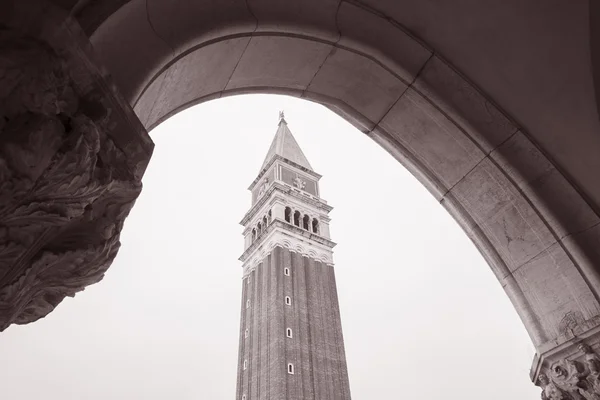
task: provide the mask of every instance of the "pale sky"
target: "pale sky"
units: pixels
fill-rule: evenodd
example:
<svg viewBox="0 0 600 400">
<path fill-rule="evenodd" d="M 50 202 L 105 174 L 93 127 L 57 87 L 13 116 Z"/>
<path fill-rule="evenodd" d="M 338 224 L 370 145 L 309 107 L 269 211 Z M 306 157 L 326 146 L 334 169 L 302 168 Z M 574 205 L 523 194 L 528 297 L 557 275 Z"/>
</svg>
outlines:
<svg viewBox="0 0 600 400">
<path fill-rule="evenodd" d="M 277 128 L 279 110 L 285 109 L 287 123 L 316 172 L 322 174 L 321 195 L 332 207 L 331 235 L 336 244 L 334 258 L 351 391 L 353 400 L 400 399 L 437 400 L 538 400 L 541 391 L 528 380 L 534 349 L 512 305 L 479 252 L 457 224 L 416 179 L 378 145 L 328 109 L 306 101 L 276 95 L 245 95 L 207 102 L 177 114 L 150 133 L 157 146 L 144 179 L 144 189 L 125 225 L 120 252 L 103 281 L 64 301 L 49 317 L 29 325 L 9 327 L 0 337 L 0 384 L 3 400 L 163 400 L 235 400 L 242 269 L 238 258 L 243 250 L 241 219 L 250 206 L 249 184 L 254 180 Z"/>
</svg>

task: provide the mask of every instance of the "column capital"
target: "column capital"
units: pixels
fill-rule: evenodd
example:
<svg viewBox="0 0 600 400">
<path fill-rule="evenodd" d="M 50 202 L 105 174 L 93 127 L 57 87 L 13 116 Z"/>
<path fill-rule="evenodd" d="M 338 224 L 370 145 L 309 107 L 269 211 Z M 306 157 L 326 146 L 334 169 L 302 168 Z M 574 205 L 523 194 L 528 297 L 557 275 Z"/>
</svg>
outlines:
<svg viewBox="0 0 600 400">
<path fill-rule="evenodd" d="M 533 382 L 542 389 L 542 399 L 546 400 L 600 400 L 600 324 L 584 332 L 580 332 L 559 345 L 549 349 L 535 357 L 530 376 Z"/>
<path fill-rule="evenodd" d="M 9 0 L 0 19 L 0 44 L 3 62 L 0 67 L 0 209 L 0 332 L 12 324 L 25 324 L 46 316 L 67 296 L 73 296 L 87 286 L 101 280 L 117 253 L 120 245 L 119 238 L 123 223 L 141 189 L 141 180 L 154 146 L 146 131 L 128 104 L 117 92 L 107 73 L 94 61 L 92 46 L 77 24 L 63 11 L 42 0 Z"/>
</svg>

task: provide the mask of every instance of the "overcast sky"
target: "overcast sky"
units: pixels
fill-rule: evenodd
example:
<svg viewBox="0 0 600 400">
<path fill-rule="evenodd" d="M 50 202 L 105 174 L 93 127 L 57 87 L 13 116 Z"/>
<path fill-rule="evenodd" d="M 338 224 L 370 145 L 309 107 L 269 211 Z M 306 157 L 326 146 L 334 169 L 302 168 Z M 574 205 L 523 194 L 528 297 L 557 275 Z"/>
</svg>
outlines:
<svg viewBox="0 0 600 400">
<path fill-rule="evenodd" d="M 121 251 L 103 281 L 64 301 L 49 317 L 26 326 L 12 326 L 0 335 L 0 388 L 3 400 L 138 400 L 235 400 L 242 269 L 238 258 L 243 250 L 242 228 L 238 223 L 250 206 L 249 184 L 254 180 L 278 126 L 278 111 L 284 108 L 288 125 L 316 172 L 322 174 L 320 195 L 332 205 L 331 238 L 338 243 L 334 256 L 352 399 L 357 400 L 397 399 L 516 400 L 538 399 L 540 391 L 528 379 L 534 349 L 511 303 L 480 254 L 455 222 L 418 181 L 380 147 L 335 114 L 319 105 L 288 97 L 269 95 L 251 95 L 222 99 L 202 104 L 176 115 L 150 133 L 157 146 L 144 179 L 144 189 L 124 227 Z"/>
</svg>

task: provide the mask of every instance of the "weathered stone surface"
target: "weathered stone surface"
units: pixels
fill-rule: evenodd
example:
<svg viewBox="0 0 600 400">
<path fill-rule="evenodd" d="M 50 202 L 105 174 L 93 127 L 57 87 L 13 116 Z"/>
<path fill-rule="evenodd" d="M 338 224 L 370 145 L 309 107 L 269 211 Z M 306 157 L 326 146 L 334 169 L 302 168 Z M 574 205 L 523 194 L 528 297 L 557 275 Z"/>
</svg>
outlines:
<svg viewBox="0 0 600 400">
<path fill-rule="evenodd" d="M 151 154 L 152 144 L 145 131 L 127 104 L 111 91 L 107 80 L 89 57 L 85 38 L 68 18 L 42 3 L 28 0 L 15 4 L 0 20 L 0 113 L 0 332 L 13 323 L 24 324 L 46 316 L 65 296 L 71 296 L 101 279 L 117 253 L 123 222 L 141 189 L 141 178 Z M 39 14 L 30 14 L 36 6 Z"/>
<path fill-rule="evenodd" d="M 252 38 L 226 88 L 231 89 L 249 87 L 274 87 L 304 90 L 311 81 L 331 50 L 331 46 L 323 43 L 301 39 L 286 37 L 257 36 Z"/>
<path fill-rule="evenodd" d="M 287 34 L 317 37 L 321 40 L 332 42 L 336 41 L 340 38 L 336 28 L 336 17 L 340 1 L 338 0 L 305 0 L 301 2 L 289 3 L 291 2 L 274 2 L 270 0 L 248 0 L 247 3 L 252 15 L 254 15 L 258 21 L 257 32 L 282 32 Z"/>
<path fill-rule="evenodd" d="M 416 39 L 410 35 L 398 25 L 387 19 L 383 15 L 379 15 L 367 9 L 359 3 L 341 2 L 336 23 L 341 33 L 341 38 L 337 44 L 341 47 L 348 47 L 372 57 L 408 84 L 413 81 L 425 63 L 433 53 Z"/>
<path fill-rule="evenodd" d="M 568 335 L 575 325 L 580 325 L 597 317 L 600 309 L 598 302 L 583 278 L 560 244 L 556 243 L 551 246 L 524 264 L 513 273 L 523 290 L 545 330 L 552 333 L 555 338 L 563 335 Z M 538 293 L 547 293 L 547 298 L 539 299 Z M 576 315 L 576 322 L 568 322 Z"/>
<path fill-rule="evenodd" d="M 496 248 L 512 271 L 520 266 L 555 242 L 556 238 L 550 232 L 544 222 L 526 200 L 514 188 L 512 184 L 495 164 L 486 158 L 456 185 L 451 191 L 461 202 L 467 211 L 473 218 Z"/>
<path fill-rule="evenodd" d="M 390 133 L 383 129 L 377 128 L 368 134 L 373 140 L 377 143 L 413 174 L 429 191 L 436 199 L 441 200 L 447 192 L 447 188 L 439 178 L 414 154 L 408 148 L 403 145 Z"/>
<path fill-rule="evenodd" d="M 158 37 L 164 40 L 173 50 L 176 56 L 197 46 L 204 46 L 216 39 L 226 37 L 234 37 L 241 34 L 255 32 L 257 25 L 257 20 L 249 8 L 245 0 L 210 0 L 210 7 L 204 2 L 192 0 L 172 0 L 168 2 L 159 2 L 151 0 L 146 0 L 147 17 Z M 173 24 L 172 20 L 177 20 L 178 24 Z"/>
<path fill-rule="evenodd" d="M 587 229 L 570 235 L 562 239 L 561 242 L 570 256 L 579 267 L 586 278 L 592 291 L 600 298 L 600 223 L 597 224 Z"/>
<path fill-rule="evenodd" d="M 406 147 L 441 181 L 446 189 L 450 189 L 482 160 L 484 155 L 467 136 L 462 133 L 454 123 L 442 114 L 426 99 L 411 88 L 406 91 L 381 122 L 379 127 L 387 132 Z"/>
<path fill-rule="evenodd" d="M 372 122 L 372 127 L 378 122 L 406 89 L 407 85 L 379 65 L 361 55 L 337 48 L 332 51 L 314 76 L 307 89 L 307 93 L 314 93 L 324 95 L 343 103 L 355 110 L 354 114 L 360 114 Z"/>
<path fill-rule="evenodd" d="M 144 88 L 145 84 L 134 77 L 141 73 L 153 76 L 160 71 L 162 62 L 174 58 L 174 52 L 170 45 L 157 35 L 148 19 L 145 0 L 134 0 L 127 3 L 121 8 L 117 18 L 112 18 L 95 31 L 90 39 L 93 43 L 94 51 L 110 71 L 113 72 L 114 80 L 125 97 L 136 99 Z M 112 71 L 121 71 L 117 75 Z M 112 35 L 117 34 L 117 39 Z"/>
<path fill-rule="evenodd" d="M 147 126 L 152 127 L 176 112 L 205 97 L 221 92 L 228 84 L 236 66 L 248 45 L 250 38 L 245 37 L 223 41 L 203 47 L 181 58 L 162 73 L 152 84 L 149 92 L 145 94 L 135 108 L 140 118 Z M 147 114 L 147 118 L 143 119 L 140 113 Z M 202 68 L 197 67 L 202 64 Z"/>
<path fill-rule="evenodd" d="M 501 166 L 521 190 L 530 198 L 535 199 L 535 206 L 542 211 L 551 227 L 557 236 L 561 238 L 569 234 L 582 231 L 598 223 L 600 219 L 585 200 L 548 159 L 523 133 L 519 131 L 491 153 L 491 157 Z"/>
<path fill-rule="evenodd" d="M 427 62 L 413 87 L 421 93 L 438 107 L 476 142 L 486 154 L 517 131 L 516 126 L 504 115 L 470 83 L 468 82 L 438 56 L 432 56 Z"/>
</svg>

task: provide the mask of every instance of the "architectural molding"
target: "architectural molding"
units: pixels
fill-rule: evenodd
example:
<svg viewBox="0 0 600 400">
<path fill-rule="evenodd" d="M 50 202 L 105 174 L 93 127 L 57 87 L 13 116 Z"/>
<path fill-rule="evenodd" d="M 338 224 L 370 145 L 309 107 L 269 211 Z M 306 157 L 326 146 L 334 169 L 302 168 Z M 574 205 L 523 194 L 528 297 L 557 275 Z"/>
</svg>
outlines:
<svg viewBox="0 0 600 400">
<path fill-rule="evenodd" d="M 336 245 L 336 243 L 328 239 L 300 228 L 281 220 L 273 220 L 267 228 L 256 240 L 252 245 L 248 247 L 240 257 L 239 260 L 244 262 L 253 256 L 255 252 L 262 248 L 262 247 L 266 241 L 267 243 L 276 232 L 286 232 L 283 234 L 294 238 L 301 242 L 308 243 L 312 243 L 329 251 Z"/>
<path fill-rule="evenodd" d="M 275 155 L 271 160 L 259 173 L 257 177 L 251 184 L 247 190 L 252 190 L 255 186 L 261 179 L 263 175 L 267 172 L 272 165 L 279 161 L 293 167 L 297 169 L 303 173 L 312 176 L 318 180 L 323 176 L 319 174 L 296 163 L 292 161 L 288 160 L 283 157 L 279 155 Z"/>
<path fill-rule="evenodd" d="M 299 254 L 305 257 L 309 257 L 326 265 L 333 266 L 333 250 L 329 247 L 308 241 L 282 229 L 273 229 L 261 242 L 257 247 L 247 249 L 251 251 L 245 257 L 243 265 L 243 277 L 245 277 L 261 263 L 278 246 Z"/>
</svg>

